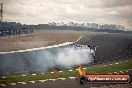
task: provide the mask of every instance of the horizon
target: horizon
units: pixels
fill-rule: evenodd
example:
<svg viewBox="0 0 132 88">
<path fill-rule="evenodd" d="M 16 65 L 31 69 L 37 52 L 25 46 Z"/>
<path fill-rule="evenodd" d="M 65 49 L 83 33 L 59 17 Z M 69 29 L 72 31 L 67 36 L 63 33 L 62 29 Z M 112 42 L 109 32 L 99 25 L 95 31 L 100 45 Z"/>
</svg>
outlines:
<svg viewBox="0 0 132 88">
<path fill-rule="evenodd" d="M 64 0 L 55 0 L 57 1 L 51 0 L 32 0 L 28 1 L 24 0 L 2 0 L 0 3 L 3 3 L 4 7 L 3 5 L 4 15 L 3 13 L 4 23 L 5 21 L 10 22 L 20 22 L 20 23 L 29 25 L 34 24 L 32 25 L 41 24 L 47 24 L 50 22 L 62 23 L 61 22 L 67 23 L 71 22 L 82 23 L 88 23 L 107 24 L 113 24 L 125 26 L 126 29 L 131 30 L 132 30 L 132 20 L 131 22 L 132 14 L 132 10 L 131 12 L 132 6 L 132 1 L 130 0 L 99 0 L 90 0 L 86 1 L 82 0 L 74 0 L 70 1 Z M 38 14 L 39 13 L 41 14 Z"/>
</svg>

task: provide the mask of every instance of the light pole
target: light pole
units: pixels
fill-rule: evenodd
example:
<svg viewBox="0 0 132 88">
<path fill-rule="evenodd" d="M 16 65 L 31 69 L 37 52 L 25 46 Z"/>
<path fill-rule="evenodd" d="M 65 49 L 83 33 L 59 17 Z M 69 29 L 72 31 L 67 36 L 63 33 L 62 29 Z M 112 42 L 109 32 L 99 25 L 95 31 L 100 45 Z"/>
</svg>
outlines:
<svg viewBox="0 0 132 88">
<path fill-rule="evenodd" d="M 3 19 L 3 3 L 1 3 L 0 6 L 1 7 L 0 12 L 0 20 L 2 23 Z"/>
</svg>

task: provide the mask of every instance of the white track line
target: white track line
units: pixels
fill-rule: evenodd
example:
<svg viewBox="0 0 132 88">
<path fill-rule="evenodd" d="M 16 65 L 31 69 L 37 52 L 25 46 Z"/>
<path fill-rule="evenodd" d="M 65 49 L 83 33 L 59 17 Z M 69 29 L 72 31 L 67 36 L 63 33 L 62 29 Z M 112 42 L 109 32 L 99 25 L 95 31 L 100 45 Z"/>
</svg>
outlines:
<svg viewBox="0 0 132 88">
<path fill-rule="evenodd" d="M 7 86 L 4 84 L 0 84 L 0 86 Z"/>
<path fill-rule="evenodd" d="M 116 74 L 117 74 L 117 72 L 113 72 Z"/>
<path fill-rule="evenodd" d="M 15 83 L 8 83 L 11 85 L 15 86 L 17 84 Z"/>
<path fill-rule="evenodd" d="M 47 79 L 51 81 L 56 81 L 58 79 Z"/>
<path fill-rule="evenodd" d="M 55 72 L 51 72 L 49 73 L 53 73 Z"/>
<path fill-rule="evenodd" d="M 2 77 L 4 79 L 7 77 Z"/>
<path fill-rule="evenodd" d="M 122 71 L 120 71 L 120 73 L 125 73 Z"/>
<path fill-rule="evenodd" d="M 78 71 L 80 69 L 75 69 Z"/>
<path fill-rule="evenodd" d="M 21 76 L 25 76 L 27 75 L 23 75 Z"/>
<path fill-rule="evenodd" d="M 30 49 L 22 50 L 14 51 L 4 52 L 0 52 L 0 54 L 6 54 L 20 52 L 18 53 L 23 52 L 34 51 L 38 50 L 47 49 L 59 47 L 69 45 L 77 42 L 85 35 L 82 36 L 74 42 L 66 42 L 61 44 L 50 46 L 37 48 Z"/>
<path fill-rule="evenodd" d="M 120 63 L 116 63 L 114 64 L 118 64 Z"/>
<path fill-rule="evenodd" d="M 64 71 L 59 71 L 61 73 Z"/>
<path fill-rule="evenodd" d="M 125 72 L 128 72 L 128 70 L 125 70 Z"/>
<path fill-rule="evenodd" d="M 30 83 L 35 83 L 35 81 L 30 81 Z"/>
<path fill-rule="evenodd" d="M 48 80 L 37 80 L 40 82 L 46 82 Z"/>
<path fill-rule="evenodd" d="M 72 70 L 67 70 L 70 71 L 74 71 Z"/>
<path fill-rule="evenodd" d="M 83 68 L 85 70 L 88 68 Z"/>
<path fill-rule="evenodd" d="M 65 80 L 67 78 L 57 78 L 60 80 Z"/>
<path fill-rule="evenodd" d="M 26 84 L 26 82 L 17 82 L 20 84 Z"/>
<path fill-rule="evenodd" d="M 61 43 L 63 44 L 56 45 L 45 47 L 36 48 L 23 50 L 14 51 L 6 52 L 0 52 L 0 54 L 4 54 L 15 53 L 20 52 L 18 53 L 23 52 L 34 51 L 38 50 L 47 49 L 58 47 L 68 45 L 73 44 L 73 42 L 67 42 L 65 43 Z"/>
<path fill-rule="evenodd" d="M 77 77 L 68 77 L 71 79 L 75 79 Z"/>
<path fill-rule="evenodd" d="M 78 40 L 74 42 L 78 42 L 84 35 L 82 36 L 78 39 L 76 39 Z"/>
<path fill-rule="evenodd" d="M 37 75 L 35 74 L 30 74 L 33 75 Z"/>
</svg>

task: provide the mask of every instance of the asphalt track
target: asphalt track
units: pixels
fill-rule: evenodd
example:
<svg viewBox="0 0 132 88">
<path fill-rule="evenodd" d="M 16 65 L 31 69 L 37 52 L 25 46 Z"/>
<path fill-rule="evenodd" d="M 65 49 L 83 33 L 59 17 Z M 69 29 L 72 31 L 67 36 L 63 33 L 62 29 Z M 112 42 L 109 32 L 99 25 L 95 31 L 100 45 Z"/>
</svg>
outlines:
<svg viewBox="0 0 132 88">
<path fill-rule="evenodd" d="M 88 34 L 84 36 L 86 37 L 81 38 L 81 39 L 78 43 L 82 44 L 93 45 L 98 46 L 97 49 L 96 53 L 95 51 L 96 57 L 96 63 L 103 63 L 112 62 L 120 60 L 130 59 L 132 56 L 132 34 L 128 34 L 112 33 L 98 33 L 96 34 Z"/>
</svg>

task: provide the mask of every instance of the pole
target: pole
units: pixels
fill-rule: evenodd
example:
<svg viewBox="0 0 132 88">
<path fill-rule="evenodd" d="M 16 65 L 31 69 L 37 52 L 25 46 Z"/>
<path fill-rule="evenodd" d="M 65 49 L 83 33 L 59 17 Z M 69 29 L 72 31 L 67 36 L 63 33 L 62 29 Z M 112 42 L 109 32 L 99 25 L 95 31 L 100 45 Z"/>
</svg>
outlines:
<svg viewBox="0 0 132 88">
<path fill-rule="evenodd" d="M 56 78 L 56 68 L 54 68 L 54 78 Z"/>
<path fill-rule="evenodd" d="M 2 22 L 3 20 L 3 3 L 1 3 L 0 15 L 1 19 L 0 21 Z"/>
</svg>

